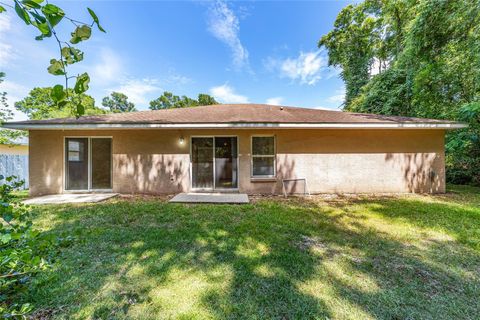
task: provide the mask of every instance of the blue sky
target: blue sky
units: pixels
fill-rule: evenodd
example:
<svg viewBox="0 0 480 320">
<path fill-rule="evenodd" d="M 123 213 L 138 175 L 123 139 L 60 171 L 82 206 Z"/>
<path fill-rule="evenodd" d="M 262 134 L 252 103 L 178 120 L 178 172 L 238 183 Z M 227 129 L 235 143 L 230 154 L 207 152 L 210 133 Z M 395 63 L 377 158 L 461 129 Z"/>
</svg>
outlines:
<svg viewBox="0 0 480 320">
<path fill-rule="evenodd" d="M 156 98 L 165 90 L 176 94 L 194 97 L 199 93 L 210 93 L 223 103 L 266 103 L 318 108 L 338 109 L 344 98 L 344 86 L 335 69 L 328 66 L 326 52 L 317 48 L 318 39 L 330 30 L 337 14 L 349 2 L 341 1 L 278 2 L 270 1 L 229 2 L 221 1 L 209 2 L 187 1 L 176 2 L 150 1 L 59 1 L 51 3 L 60 5 L 70 17 L 89 21 L 86 6 L 94 9 L 107 33 L 94 31 L 92 38 L 79 46 L 85 53 L 85 60 L 70 69 L 71 74 L 88 71 L 92 79 L 89 92 L 96 100 L 97 105 L 101 105 L 101 98 L 113 91 L 126 93 L 139 110 L 147 109 L 149 101 Z M 25 26 L 11 11 L 6 14 L 0 14 L 0 70 L 7 74 L 7 81 L 0 86 L 0 90 L 8 92 L 10 103 L 23 98 L 34 86 L 49 86 L 63 82 L 61 78 L 49 75 L 46 71 L 49 59 L 57 57 L 56 43 L 52 38 L 39 42 L 34 40 L 36 33 L 33 28 Z M 73 26 L 64 23 L 60 33 L 63 39 L 68 39 Z M 23 115 L 16 113 L 16 119 L 23 119 Z"/>
</svg>

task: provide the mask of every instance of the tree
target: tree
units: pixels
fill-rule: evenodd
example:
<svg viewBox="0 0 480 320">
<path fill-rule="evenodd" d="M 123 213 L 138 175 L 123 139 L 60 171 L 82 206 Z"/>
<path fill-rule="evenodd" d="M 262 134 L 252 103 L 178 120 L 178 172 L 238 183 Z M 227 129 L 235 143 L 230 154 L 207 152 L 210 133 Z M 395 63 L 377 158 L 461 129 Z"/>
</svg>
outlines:
<svg viewBox="0 0 480 320">
<path fill-rule="evenodd" d="M 17 143 L 19 138 L 24 136 L 27 134 L 23 131 L 15 130 L 10 130 L 2 129 L 0 132 L 0 144 L 13 144 Z M 10 120 L 13 118 L 13 112 L 9 107 L 7 103 L 7 92 L 0 92 L 0 124 Z M 0 85 L 4 81 L 5 73 L 0 72 Z"/>
<path fill-rule="evenodd" d="M 74 76 L 68 74 L 68 66 L 79 62 L 83 60 L 84 53 L 74 46 L 75 45 L 90 38 L 93 25 L 96 25 L 100 31 L 106 32 L 101 26 L 98 17 L 92 9 L 87 8 L 89 14 L 92 19 L 92 23 L 87 23 L 70 18 L 60 7 L 43 0 L 14 0 L 9 3 L 2 2 L 0 5 L 0 13 L 6 11 L 5 7 L 11 8 L 25 24 L 35 28 L 41 33 L 34 39 L 40 41 L 53 36 L 58 45 L 58 59 L 50 59 L 50 65 L 47 70 L 50 74 L 64 77 L 64 85 L 58 84 L 53 87 L 51 97 L 60 110 L 67 104 L 75 106 L 73 110 L 75 115 L 79 116 L 85 113 L 85 106 L 81 104 L 82 100 L 76 99 L 69 89 L 69 79 L 76 79 L 73 91 L 76 95 L 84 93 L 88 90 L 90 79 L 88 73 L 84 73 Z M 71 34 L 71 38 L 68 42 L 60 39 L 57 33 L 57 28 L 63 21 L 68 21 L 74 26 L 74 30 Z"/>
<path fill-rule="evenodd" d="M 330 64 L 342 67 L 342 76 L 347 88 L 347 96 L 344 109 L 349 111 L 467 121 L 471 126 L 467 129 L 447 133 L 447 177 L 450 182 L 472 183 L 480 185 L 480 153 L 478 149 L 480 133 L 478 121 L 480 94 L 480 14 L 479 0 L 456 0 L 446 1 L 428 0 L 420 1 L 402 0 L 392 1 L 368 0 L 353 6 L 347 6 L 339 15 L 331 32 L 321 38 L 320 45 L 327 47 Z M 376 75 L 362 73 L 366 66 L 371 69 L 377 61 L 385 61 L 384 66 L 380 62 L 380 67 Z M 352 76 L 351 70 L 358 70 L 357 74 Z M 359 75 L 361 81 L 355 81 Z"/>
<path fill-rule="evenodd" d="M 186 96 L 181 96 L 173 95 L 173 93 L 165 91 L 161 96 L 154 100 L 150 101 L 150 109 L 153 110 L 179 108 L 191 107 L 203 105 L 213 105 L 218 103 L 213 97 L 207 94 L 199 94 L 197 99 L 193 99 Z"/>
<path fill-rule="evenodd" d="M 198 105 L 204 106 L 205 105 L 214 105 L 219 103 L 211 96 L 207 94 L 199 94 L 198 97 L 197 102 L 198 100 Z"/>
<path fill-rule="evenodd" d="M 104 114 L 106 111 L 95 106 L 95 102 L 94 98 L 83 93 L 79 94 L 75 93 L 73 89 L 68 89 L 68 92 L 71 97 L 71 101 L 63 105 L 59 108 L 52 96 L 53 88 L 49 87 L 44 87 L 42 88 L 36 88 L 32 89 L 27 97 L 15 103 L 15 108 L 24 113 L 31 119 L 39 120 L 44 119 L 66 117 L 72 114 L 72 109 L 75 109 L 77 105 L 81 104 L 84 108 L 84 114 L 87 115 Z"/>
<path fill-rule="evenodd" d="M 111 97 L 104 97 L 102 101 L 102 105 L 106 108 L 108 108 L 111 112 L 116 113 L 129 112 L 136 111 L 135 106 L 133 103 L 128 101 L 128 97 L 125 94 L 117 92 L 112 92 L 110 96 Z"/>
<path fill-rule="evenodd" d="M 361 92 L 362 87 L 368 83 L 372 74 L 380 73 L 386 70 L 392 61 L 402 50 L 406 24 L 411 19 L 410 0 L 387 1 L 377 0 L 368 0 L 355 5 L 349 5 L 342 9 L 335 21 L 333 30 L 321 37 L 318 46 L 328 49 L 329 65 L 341 68 L 341 76 L 346 85 L 345 109 L 349 110 L 351 103 Z"/>
<path fill-rule="evenodd" d="M 447 154 L 446 158 L 447 176 L 448 181 L 458 184 L 462 184 L 471 183 L 475 185 L 480 185 L 480 101 L 465 104 L 459 111 L 457 120 L 465 122 L 470 126 L 467 129 L 461 130 L 448 135 L 446 141 L 446 148 Z"/>
</svg>

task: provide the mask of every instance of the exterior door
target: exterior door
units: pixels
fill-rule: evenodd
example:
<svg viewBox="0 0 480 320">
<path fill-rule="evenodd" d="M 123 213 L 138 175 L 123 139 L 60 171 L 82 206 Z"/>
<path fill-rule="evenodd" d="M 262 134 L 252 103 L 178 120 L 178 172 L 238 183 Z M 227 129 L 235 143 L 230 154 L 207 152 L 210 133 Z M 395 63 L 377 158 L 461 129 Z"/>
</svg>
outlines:
<svg viewBox="0 0 480 320">
<path fill-rule="evenodd" d="M 215 189 L 234 189 L 238 187 L 237 178 L 238 174 L 237 165 L 237 137 L 215 137 Z"/>
<path fill-rule="evenodd" d="M 197 189 L 214 189 L 214 184 L 213 180 L 214 174 L 213 157 L 214 138 L 210 137 L 193 137 L 191 141 L 192 155 L 191 154 L 192 176 L 192 188 Z"/>
<path fill-rule="evenodd" d="M 191 142 L 191 155 L 192 189 L 209 190 L 233 189 L 238 188 L 238 166 L 237 137 L 192 137 Z"/>
<path fill-rule="evenodd" d="M 65 154 L 66 158 L 66 190 L 87 190 L 89 183 L 89 165 L 88 138 L 67 138 L 65 145 L 66 150 Z"/>
</svg>

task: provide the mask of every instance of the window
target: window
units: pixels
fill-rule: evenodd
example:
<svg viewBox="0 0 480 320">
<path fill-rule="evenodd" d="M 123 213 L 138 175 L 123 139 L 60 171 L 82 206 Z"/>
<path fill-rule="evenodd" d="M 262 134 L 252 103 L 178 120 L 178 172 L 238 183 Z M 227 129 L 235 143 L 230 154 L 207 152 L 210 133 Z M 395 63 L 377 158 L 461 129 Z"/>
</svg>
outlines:
<svg viewBox="0 0 480 320">
<path fill-rule="evenodd" d="M 252 136 L 252 177 L 275 177 L 275 136 Z"/>
<path fill-rule="evenodd" d="M 65 190 L 110 190 L 112 187 L 112 139 L 109 137 L 65 137 Z"/>
<path fill-rule="evenodd" d="M 77 162 L 81 161 L 82 156 L 81 153 L 83 154 L 84 150 L 83 149 L 83 143 L 82 146 L 82 151 L 80 147 L 81 145 L 82 144 L 78 141 L 69 140 L 68 143 L 68 161 L 73 161 Z"/>
</svg>

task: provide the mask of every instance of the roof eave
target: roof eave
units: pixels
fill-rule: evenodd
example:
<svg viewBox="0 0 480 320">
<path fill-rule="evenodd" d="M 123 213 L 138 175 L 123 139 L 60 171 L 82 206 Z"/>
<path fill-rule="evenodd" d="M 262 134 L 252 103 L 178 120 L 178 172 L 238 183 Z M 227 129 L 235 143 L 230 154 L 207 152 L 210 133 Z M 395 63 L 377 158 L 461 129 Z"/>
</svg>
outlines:
<svg viewBox="0 0 480 320">
<path fill-rule="evenodd" d="M 444 130 L 467 128 L 467 124 L 456 122 L 443 123 L 421 122 L 404 122 L 402 123 L 168 123 L 164 124 L 160 123 L 39 123 L 35 124 L 27 123 L 3 123 L 2 128 L 21 130 L 91 130 L 124 129 L 263 129 L 271 129 L 275 128 L 288 129 L 446 129 Z"/>
</svg>

